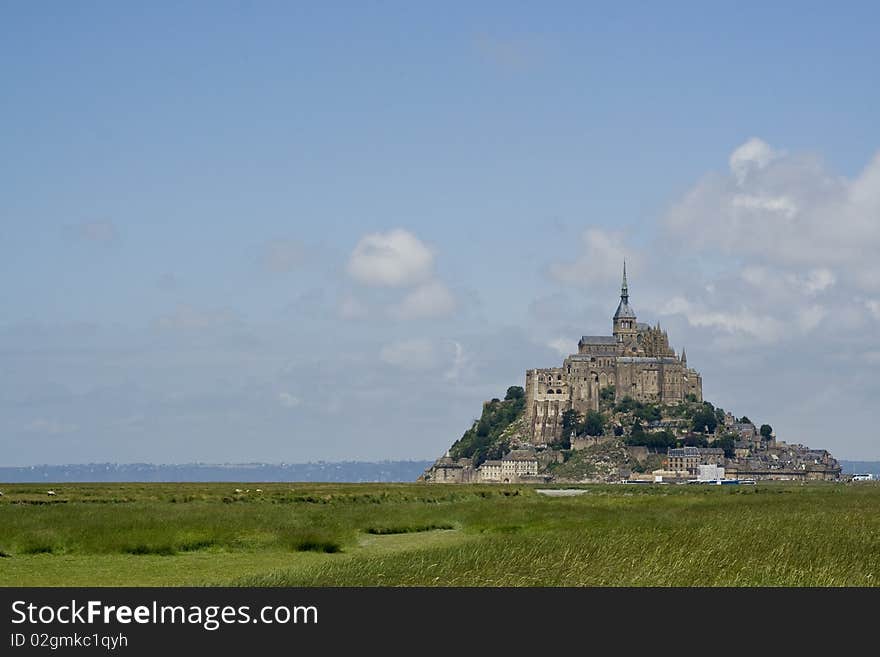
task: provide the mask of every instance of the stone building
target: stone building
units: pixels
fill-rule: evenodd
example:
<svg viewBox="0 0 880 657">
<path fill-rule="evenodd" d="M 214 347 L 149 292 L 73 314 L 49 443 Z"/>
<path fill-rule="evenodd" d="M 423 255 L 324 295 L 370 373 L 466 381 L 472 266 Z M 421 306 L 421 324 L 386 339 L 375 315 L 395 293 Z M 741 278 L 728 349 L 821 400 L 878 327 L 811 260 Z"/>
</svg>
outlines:
<svg viewBox="0 0 880 657">
<path fill-rule="evenodd" d="M 435 483 L 470 483 L 476 481 L 477 476 L 470 459 L 453 459 L 447 451 L 446 455 L 437 460 L 418 480 L 427 481 Z"/>
<path fill-rule="evenodd" d="M 481 482 L 504 483 L 514 483 L 523 481 L 538 475 L 538 458 L 533 450 L 512 450 L 500 460 L 486 460 L 477 468 L 478 474 L 477 480 Z"/>
<path fill-rule="evenodd" d="M 629 304 L 628 284 L 624 265 L 620 302 L 614 315 L 612 336 L 583 336 L 578 343 L 578 351 L 565 359 L 561 367 L 526 370 L 526 416 L 533 445 L 548 444 L 561 436 L 562 413 L 573 408 L 582 414 L 589 410 L 598 410 L 601 393 L 612 390 L 615 402 L 627 397 L 643 402 L 678 403 L 690 395 L 702 402 L 702 381 L 699 372 L 688 367 L 684 349 L 679 357 L 669 343 L 667 334 L 658 324 L 653 327 L 637 321 L 636 314 Z"/>
<path fill-rule="evenodd" d="M 670 448 L 667 450 L 666 465 L 670 470 L 685 471 L 692 475 L 696 475 L 700 466 L 707 465 L 723 466 L 726 462 L 723 449 L 717 448 L 702 448 L 690 446 L 679 448 Z"/>
<path fill-rule="evenodd" d="M 509 452 L 499 460 L 487 460 L 475 468 L 470 458 L 454 459 L 447 453 L 426 470 L 419 480 L 429 483 L 521 483 L 538 481 L 539 461 L 536 451 L 529 449 L 516 449 Z"/>
</svg>

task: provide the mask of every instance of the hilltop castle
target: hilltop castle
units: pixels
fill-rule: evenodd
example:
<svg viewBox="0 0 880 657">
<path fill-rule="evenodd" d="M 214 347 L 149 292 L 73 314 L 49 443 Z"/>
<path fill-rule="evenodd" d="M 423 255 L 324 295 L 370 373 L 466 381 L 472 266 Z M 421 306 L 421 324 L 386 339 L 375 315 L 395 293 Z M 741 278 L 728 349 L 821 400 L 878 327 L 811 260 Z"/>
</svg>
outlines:
<svg viewBox="0 0 880 657">
<path fill-rule="evenodd" d="M 678 403 L 691 394 L 696 401 L 702 401 L 702 381 L 699 372 L 688 367 L 685 351 L 680 356 L 670 347 L 667 334 L 658 324 L 654 327 L 639 322 L 629 302 L 626 268 L 624 264 L 620 301 L 613 318 L 612 336 L 583 336 L 578 343 L 578 352 L 568 356 L 560 367 L 527 370 L 525 388 L 526 404 L 525 413 L 533 445 L 547 444 L 559 438 L 562 430 L 562 413 L 572 408 L 582 414 L 590 410 L 598 410 L 600 395 L 612 395 L 616 401 L 628 397 L 642 402 Z"/>
<path fill-rule="evenodd" d="M 561 367 L 526 370 L 526 387 L 510 386 L 504 398 L 484 402 L 481 416 L 418 480 L 433 483 L 537 483 L 553 481 L 602 482 L 629 481 L 649 482 L 684 481 L 723 483 L 752 483 L 756 480 L 835 480 L 840 478 L 841 466 L 828 452 L 778 440 L 770 425 L 755 426 L 746 416 L 739 418 L 703 400 L 701 374 L 688 367 L 684 349 L 679 357 L 661 327 L 639 323 L 630 303 L 625 264 L 621 291 L 611 336 L 582 336 L 576 353 L 566 357 Z"/>
</svg>

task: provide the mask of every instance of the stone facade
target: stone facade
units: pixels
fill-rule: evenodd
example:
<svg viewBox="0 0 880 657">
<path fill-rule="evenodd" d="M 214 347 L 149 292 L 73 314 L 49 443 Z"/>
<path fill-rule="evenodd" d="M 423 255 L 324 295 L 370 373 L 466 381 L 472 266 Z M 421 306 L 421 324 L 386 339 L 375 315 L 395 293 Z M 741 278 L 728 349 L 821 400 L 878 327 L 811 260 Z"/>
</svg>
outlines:
<svg viewBox="0 0 880 657">
<path fill-rule="evenodd" d="M 487 460 L 475 468 L 470 459 L 453 459 L 447 454 L 436 461 L 418 480 L 430 483 L 524 483 L 541 481 L 538 474 L 539 466 L 538 458 L 534 450 L 510 450 L 501 460 Z"/>
<path fill-rule="evenodd" d="M 724 452 L 721 448 L 710 448 L 684 447 L 682 448 L 671 448 L 667 450 L 666 466 L 670 470 L 681 471 L 685 471 L 692 475 L 696 475 L 700 465 L 724 465 L 725 461 Z"/>
<path fill-rule="evenodd" d="M 682 402 L 689 394 L 702 402 L 702 381 L 699 372 L 688 367 L 684 349 L 680 356 L 670 347 L 667 334 L 658 324 L 654 327 L 638 322 L 635 313 L 629 305 L 628 285 L 624 266 L 620 302 L 613 318 L 612 336 L 583 336 L 578 343 L 578 351 L 565 359 L 561 367 L 533 369 L 525 371 L 526 416 L 533 445 L 549 444 L 561 436 L 562 413 L 573 408 L 582 414 L 589 410 L 598 410 L 601 390 L 613 387 L 615 402 L 627 396 L 639 401 L 671 404 Z"/>
</svg>

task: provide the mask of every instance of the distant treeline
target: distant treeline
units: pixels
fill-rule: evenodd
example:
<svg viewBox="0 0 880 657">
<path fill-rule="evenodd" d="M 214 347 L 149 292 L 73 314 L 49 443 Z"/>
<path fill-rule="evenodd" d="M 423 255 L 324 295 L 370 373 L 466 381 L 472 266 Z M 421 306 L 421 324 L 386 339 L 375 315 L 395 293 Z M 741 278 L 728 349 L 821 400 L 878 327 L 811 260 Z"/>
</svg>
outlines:
<svg viewBox="0 0 880 657">
<path fill-rule="evenodd" d="M 857 461 L 839 460 L 844 474 L 867 473 L 876 475 L 880 475 L 880 461 Z"/>
<path fill-rule="evenodd" d="M 324 462 L 297 464 L 184 464 L 176 465 L 99 463 L 95 464 L 43 465 L 23 467 L 0 467 L 0 483 L 47 482 L 284 482 L 288 481 L 307 482 L 413 482 L 431 465 L 431 461 L 353 462 Z"/>
</svg>

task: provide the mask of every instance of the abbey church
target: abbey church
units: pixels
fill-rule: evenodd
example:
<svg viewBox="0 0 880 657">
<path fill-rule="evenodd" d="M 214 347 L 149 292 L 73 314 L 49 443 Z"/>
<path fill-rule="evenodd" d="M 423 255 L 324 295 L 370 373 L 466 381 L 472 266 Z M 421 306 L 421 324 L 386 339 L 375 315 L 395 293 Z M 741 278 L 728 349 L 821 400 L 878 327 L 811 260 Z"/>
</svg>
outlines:
<svg viewBox="0 0 880 657">
<path fill-rule="evenodd" d="M 598 410 L 600 395 L 613 395 L 617 401 L 627 397 L 643 402 L 678 403 L 690 395 L 702 402 L 702 381 L 699 372 L 688 367 L 684 349 L 679 357 L 670 346 L 667 334 L 660 327 L 638 322 L 636 315 L 629 303 L 626 269 L 624 264 L 620 301 L 613 318 L 613 330 L 611 336 L 583 336 L 578 343 L 578 353 L 567 356 L 561 367 L 526 370 L 525 388 L 527 420 L 533 445 L 547 444 L 560 437 L 562 429 L 562 413 L 572 408 L 584 415 L 589 410 Z"/>
</svg>

